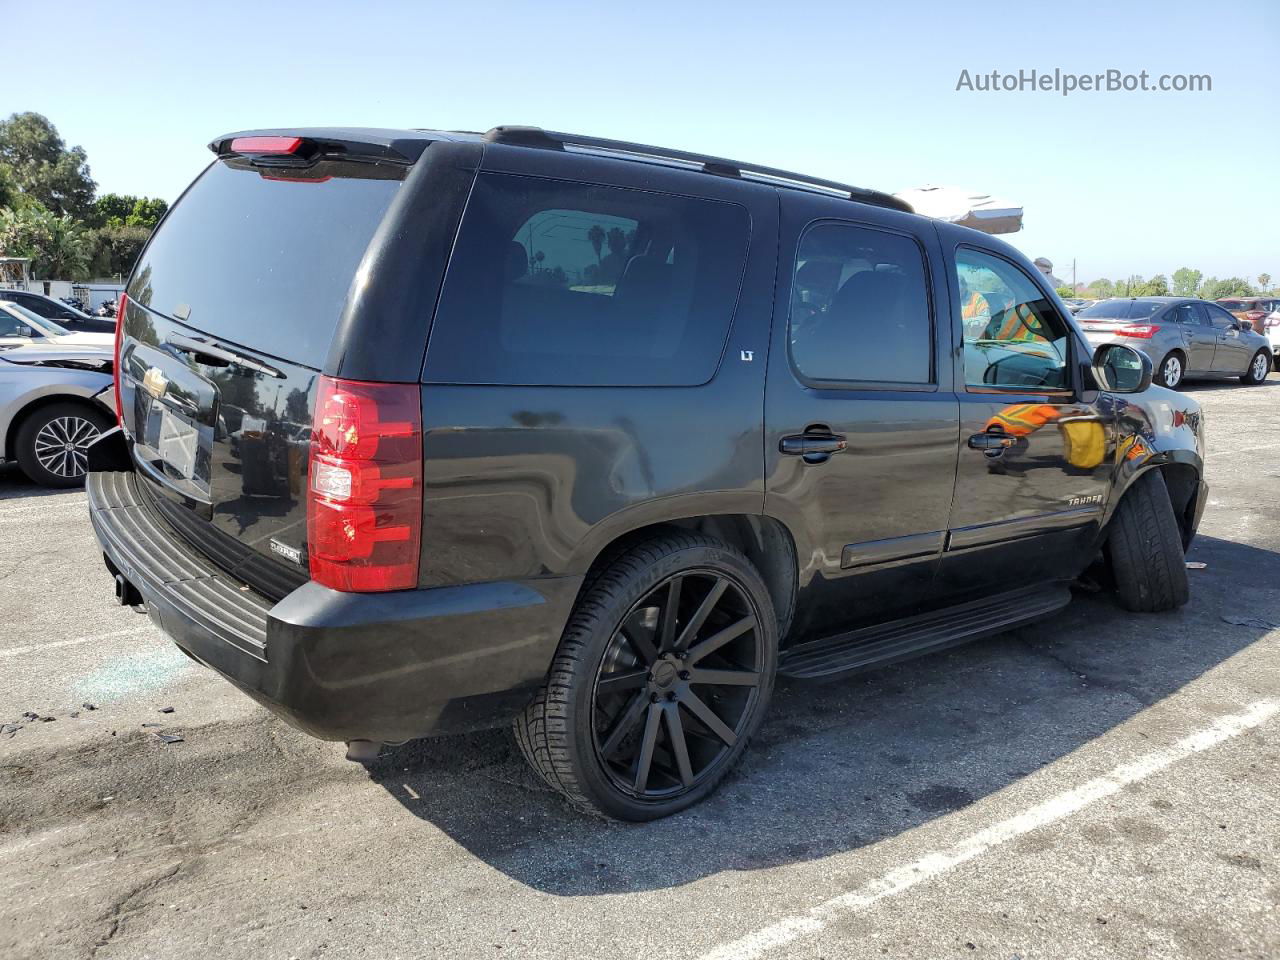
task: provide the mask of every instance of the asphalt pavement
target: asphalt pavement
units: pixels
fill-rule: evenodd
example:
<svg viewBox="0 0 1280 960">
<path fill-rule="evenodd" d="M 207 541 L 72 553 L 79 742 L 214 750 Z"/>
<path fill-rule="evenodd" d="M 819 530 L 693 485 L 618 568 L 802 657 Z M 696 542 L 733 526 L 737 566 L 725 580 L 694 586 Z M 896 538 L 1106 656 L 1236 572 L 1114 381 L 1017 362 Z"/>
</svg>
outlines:
<svg viewBox="0 0 1280 960">
<path fill-rule="evenodd" d="M 738 772 L 703 806 L 643 827 L 606 823 L 571 811 L 527 770 L 506 730 L 406 744 L 367 769 L 343 760 L 343 747 L 302 736 L 178 652 L 143 616 L 116 606 L 79 491 L 47 493 L 0 467 L 0 958 L 338 958 L 498 957 L 741 960 L 745 958 L 1276 958 L 1280 952 L 1280 374 L 1262 386 L 1188 385 L 1207 413 L 1211 498 L 1191 559 L 1192 602 L 1174 614 L 1130 615 L 1104 594 L 1082 593 L 1055 619 L 934 656 L 823 684 L 781 682 L 769 718 Z"/>
</svg>

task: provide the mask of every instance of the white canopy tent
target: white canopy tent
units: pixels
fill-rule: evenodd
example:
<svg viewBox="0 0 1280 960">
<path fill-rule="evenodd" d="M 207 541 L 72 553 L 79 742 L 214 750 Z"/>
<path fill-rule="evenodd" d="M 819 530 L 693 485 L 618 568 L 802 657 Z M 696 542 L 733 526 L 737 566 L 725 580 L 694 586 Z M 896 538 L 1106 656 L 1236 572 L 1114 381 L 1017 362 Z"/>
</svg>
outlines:
<svg viewBox="0 0 1280 960">
<path fill-rule="evenodd" d="M 902 191 L 894 195 L 910 204 L 917 213 L 934 218 L 976 229 L 989 234 L 1014 233 L 1022 228 L 1023 208 L 1005 199 L 958 187 L 927 185 Z"/>
</svg>

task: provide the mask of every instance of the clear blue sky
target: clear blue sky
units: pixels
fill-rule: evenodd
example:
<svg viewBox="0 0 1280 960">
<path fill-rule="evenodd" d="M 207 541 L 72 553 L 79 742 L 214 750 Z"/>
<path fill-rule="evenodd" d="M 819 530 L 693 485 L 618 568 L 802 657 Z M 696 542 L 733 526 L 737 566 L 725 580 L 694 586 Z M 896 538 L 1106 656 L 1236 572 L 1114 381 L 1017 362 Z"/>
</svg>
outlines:
<svg viewBox="0 0 1280 960">
<path fill-rule="evenodd" d="M 1218 0 L 1212 3 L 939 3 L 787 3 L 605 2 L 337 3 L 109 3 L 63 0 L 55 5 L 4 1 L 6 48 L 0 115 L 31 109 L 49 116 L 69 143 L 84 146 L 100 190 L 174 197 L 208 160 L 204 145 L 217 134 L 251 127 L 334 124 L 482 129 L 501 123 L 524 123 L 684 148 L 760 162 L 892 191 L 926 183 L 956 184 L 1006 196 L 1026 206 L 1025 230 L 1006 238 L 1032 256 L 1047 255 L 1065 280 L 1076 257 L 1079 280 L 1198 267 L 1207 275 L 1280 276 L 1280 189 L 1278 183 L 1280 4 L 1273 0 Z M 1084 74 L 1106 69 L 1213 75 L 1209 93 L 967 93 L 954 90 L 960 73 L 1058 68 Z"/>
</svg>

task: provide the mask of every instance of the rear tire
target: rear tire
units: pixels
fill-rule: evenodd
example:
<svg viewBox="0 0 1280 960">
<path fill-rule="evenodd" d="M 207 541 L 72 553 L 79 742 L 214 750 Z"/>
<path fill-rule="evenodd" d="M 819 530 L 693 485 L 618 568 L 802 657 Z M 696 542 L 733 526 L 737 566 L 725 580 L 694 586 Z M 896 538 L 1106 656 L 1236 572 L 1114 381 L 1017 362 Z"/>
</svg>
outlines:
<svg viewBox="0 0 1280 960">
<path fill-rule="evenodd" d="M 515 737 L 526 759 L 548 784 L 581 810 L 626 821 L 647 821 L 667 816 L 697 803 L 709 795 L 740 758 L 768 708 L 777 662 L 777 626 L 770 597 L 758 572 L 740 552 L 709 536 L 673 530 L 619 554 L 587 585 L 570 618 L 543 688 L 513 724 Z"/>
<path fill-rule="evenodd" d="M 15 456 L 22 470 L 32 481 L 45 486 L 65 488 L 83 485 L 86 473 L 88 445 L 111 425 L 108 415 L 86 404 L 66 401 L 43 406 L 26 416 L 18 430 L 15 439 Z"/>
<path fill-rule="evenodd" d="M 1185 375 L 1185 361 L 1181 354 L 1175 351 L 1168 354 L 1161 362 L 1156 372 L 1154 379 L 1157 384 L 1172 389 L 1178 389 Z"/>
<path fill-rule="evenodd" d="M 1248 369 L 1240 378 L 1243 385 L 1258 385 L 1266 380 L 1272 364 L 1271 359 L 1266 350 L 1259 350 L 1251 360 Z"/>
<path fill-rule="evenodd" d="M 1152 469 L 1140 477 L 1123 497 L 1111 522 L 1106 549 L 1120 602 L 1126 609 L 1137 612 L 1156 612 L 1174 610 L 1189 600 L 1189 587 L 1181 535 L 1163 476 L 1158 469 Z"/>
</svg>

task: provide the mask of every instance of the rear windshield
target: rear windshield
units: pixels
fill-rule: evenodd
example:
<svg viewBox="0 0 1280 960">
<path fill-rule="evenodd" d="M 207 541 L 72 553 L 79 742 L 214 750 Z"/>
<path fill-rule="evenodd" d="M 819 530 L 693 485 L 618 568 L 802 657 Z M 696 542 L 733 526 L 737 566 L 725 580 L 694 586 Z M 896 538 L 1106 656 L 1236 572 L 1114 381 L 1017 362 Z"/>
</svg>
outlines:
<svg viewBox="0 0 1280 960">
<path fill-rule="evenodd" d="M 1239 300 L 1224 300 L 1218 302 L 1220 306 L 1229 311 L 1236 311 L 1248 309 L 1251 305 Z"/>
<path fill-rule="evenodd" d="M 331 175 L 307 180 L 270 179 L 261 172 L 218 161 L 208 168 L 168 215 L 138 263 L 127 292 L 130 299 L 206 333 L 275 357 L 321 369 L 359 262 L 401 181 L 368 177 L 376 168 L 354 164 L 332 165 Z"/>
<path fill-rule="evenodd" d="M 1075 315 L 1079 319 L 1141 319 L 1150 317 L 1168 305 L 1159 301 L 1114 299 L 1097 303 L 1085 308 Z"/>
</svg>

